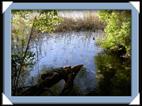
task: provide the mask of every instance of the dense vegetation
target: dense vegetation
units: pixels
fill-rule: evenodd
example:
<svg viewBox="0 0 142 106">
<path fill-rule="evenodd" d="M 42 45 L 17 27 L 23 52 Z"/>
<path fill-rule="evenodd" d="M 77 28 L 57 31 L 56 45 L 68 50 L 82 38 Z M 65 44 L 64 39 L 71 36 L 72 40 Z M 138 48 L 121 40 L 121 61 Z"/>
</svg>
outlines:
<svg viewBox="0 0 142 106">
<path fill-rule="evenodd" d="M 131 95 L 131 50 L 131 15 L 130 11 L 113 11 L 107 10 L 105 11 L 101 11 L 99 12 L 99 16 L 102 21 L 106 23 L 106 26 L 104 30 L 105 34 L 105 35 L 103 38 L 99 39 L 97 39 L 97 43 L 103 48 L 104 48 L 104 52 L 103 52 L 99 54 L 95 57 L 95 61 L 97 68 L 97 78 L 98 84 L 96 90 L 97 95 Z"/>
<path fill-rule="evenodd" d="M 131 12 L 129 11 L 116 11 L 106 10 L 104 11 L 100 11 L 99 13 L 99 17 L 102 21 L 106 23 L 106 26 L 104 30 L 106 36 L 102 39 L 98 40 L 98 42 L 100 45 L 102 47 L 106 49 L 112 50 L 117 49 L 118 49 L 118 46 L 121 45 L 125 47 L 127 56 L 130 56 L 131 44 L 130 45 L 131 41 Z"/>
</svg>

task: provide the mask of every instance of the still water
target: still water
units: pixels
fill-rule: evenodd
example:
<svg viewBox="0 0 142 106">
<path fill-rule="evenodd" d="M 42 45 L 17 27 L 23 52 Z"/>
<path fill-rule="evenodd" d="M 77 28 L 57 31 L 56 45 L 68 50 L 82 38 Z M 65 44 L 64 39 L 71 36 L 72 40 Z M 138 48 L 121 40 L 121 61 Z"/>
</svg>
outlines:
<svg viewBox="0 0 142 106">
<path fill-rule="evenodd" d="M 30 74 L 33 76 L 33 77 L 38 75 L 44 68 L 44 70 L 47 68 L 55 68 L 67 66 L 73 66 L 81 64 L 83 64 L 86 70 L 82 71 L 79 72 L 74 81 L 75 86 L 79 88 L 80 92 L 85 93 L 89 92 L 92 88 L 93 90 L 95 86 L 95 69 L 94 56 L 98 54 L 98 53 L 102 51 L 102 49 L 96 45 L 96 38 L 99 37 L 103 36 L 103 32 L 101 31 L 98 31 L 94 32 L 71 32 L 61 33 L 45 34 L 45 37 L 44 37 L 37 42 L 35 43 L 33 43 L 33 47 L 37 47 L 36 48 L 32 48 L 32 51 L 36 52 L 38 48 L 38 61 L 35 65 Z"/>
</svg>

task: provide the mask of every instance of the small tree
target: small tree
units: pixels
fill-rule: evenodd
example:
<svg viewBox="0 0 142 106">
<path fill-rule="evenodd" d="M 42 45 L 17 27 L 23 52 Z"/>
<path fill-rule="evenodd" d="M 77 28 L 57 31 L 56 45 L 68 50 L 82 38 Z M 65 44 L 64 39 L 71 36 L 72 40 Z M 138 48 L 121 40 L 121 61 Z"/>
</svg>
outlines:
<svg viewBox="0 0 142 106">
<path fill-rule="evenodd" d="M 60 20 L 57 14 L 57 11 L 53 10 L 13 10 L 12 13 L 12 82 L 13 94 L 16 95 L 17 95 L 17 91 L 21 84 L 19 83 L 21 78 L 22 78 L 23 73 L 25 73 L 32 67 L 35 62 L 35 53 L 31 52 L 30 49 L 30 45 L 31 41 L 40 37 L 39 35 L 41 35 L 38 33 L 51 32 L 55 30 L 55 26 L 58 25 L 58 24 Z"/>
</svg>

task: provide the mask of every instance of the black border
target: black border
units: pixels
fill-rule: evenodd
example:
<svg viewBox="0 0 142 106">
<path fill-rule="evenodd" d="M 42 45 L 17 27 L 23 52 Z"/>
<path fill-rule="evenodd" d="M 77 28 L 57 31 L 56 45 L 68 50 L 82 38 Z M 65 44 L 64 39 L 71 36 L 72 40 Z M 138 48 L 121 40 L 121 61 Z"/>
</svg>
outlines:
<svg viewBox="0 0 142 106">
<path fill-rule="evenodd" d="M 44 0 L 3 0 L 4 1 L 13 1 L 15 3 L 25 2 L 30 3 L 34 3 L 32 2 L 37 3 L 41 2 L 45 3 L 43 2 L 48 3 L 90 3 L 101 2 L 99 3 L 103 2 L 107 3 L 112 2 L 118 3 L 121 2 L 126 3 L 130 1 L 128 0 L 59 0 L 61 1 L 57 0 L 46 0 L 48 1 Z M 1 68 L 0 66 L 1 70 L 0 72 L 1 78 L 0 76 L 1 80 L 1 87 L 0 91 L 3 92 L 3 73 L 4 69 L 3 64 L 4 66 L 3 61 L 4 61 L 3 58 L 4 55 L 3 50 L 4 49 L 3 46 L 4 45 L 3 42 L 4 44 L 3 39 L 4 34 L 3 32 L 4 28 L 3 27 L 4 25 L 3 20 L 4 18 L 2 17 L 4 17 L 2 13 L 2 1 L 1 2 L 0 7 L 1 11 L 0 24 L 1 22 L 0 27 L 1 27 L 0 36 L 1 34 L 0 38 L 1 36 L 0 41 L 1 39 L 0 43 L 1 49 L 0 47 L 1 51 L 0 54 L 1 58 L 0 56 L 1 62 L 0 60 L 1 64 L 0 62 L 1 66 L 0 64 Z M 141 47 L 142 43 L 141 38 L 142 40 L 141 23 L 142 25 L 141 17 L 142 19 L 141 15 L 142 15 L 140 12 L 139 17 L 139 91 L 141 95 L 142 91 L 141 88 L 142 81 L 142 77 L 141 79 L 142 71 L 141 73 L 142 68 L 142 64 L 141 66 L 142 60 L 142 49 Z M 79 105 L 95 105 L 93 104 L 76 104 Z M 76 105 L 74 104 L 58 104 L 61 105 Z M 40 105 L 38 104 L 26 104 L 27 105 Z M 127 105 L 125 104 L 114 104 L 117 105 Z M 97 105 L 106 105 L 104 104 L 94 104 Z M 50 105 L 58 105 L 56 104 L 47 104 Z M 140 1 L 138 0 L 131 0 L 134 1 Z M 42 105 L 48 105 L 46 104 L 39 104 Z M 115 105 L 113 104 L 106 104 L 109 105 Z M 15 105 L 19 105 L 19 104 L 14 104 Z M 141 5 L 142 5 L 141 1 L 140 4 Z M 20 104 L 21 105 L 25 105 L 24 104 Z M 2 97 L 1 99 L 2 102 Z M 141 105 L 141 100 L 140 103 Z M 1 95 L 2 96 L 2 92 Z"/>
<path fill-rule="evenodd" d="M 0 50 L 0 60 L 1 58 L 0 63 L 0 67 L 1 65 L 0 69 L 0 73 L 1 77 L 0 76 L 1 83 L 1 87 L 0 91 L 3 92 L 3 21 L 2 8 L 2 3 L 0 3 L 1 14 L 0 15 L 1 16 L 0 19 L 0 24 L 1 22 L 0 27 L 1 27 L 0 34 L 1 35 L 0 38 L 1 42 L 0 40 L 0 47 L 1 45 Z M 2 102 L 2 98 L 0 99 Z M 2 92 L 1 95 L 2 96 Z"/>
</svg>

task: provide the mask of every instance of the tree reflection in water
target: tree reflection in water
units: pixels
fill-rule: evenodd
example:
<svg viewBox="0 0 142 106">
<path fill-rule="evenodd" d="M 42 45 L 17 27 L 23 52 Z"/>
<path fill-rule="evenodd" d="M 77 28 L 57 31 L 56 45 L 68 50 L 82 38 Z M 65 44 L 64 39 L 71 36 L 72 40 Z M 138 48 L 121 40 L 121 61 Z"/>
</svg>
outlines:
<svg viewBox="0 0 142 106">
<path fill-rule="evenodd" d="M 96 74 L 97 86 L 94 93 L 91 93 L 91 95 L 95 94 L 96 95 L 113 96 L 117 96 L 122 95 L 120 96 L 126 95 L 124 96 L 131 95 L 131 65 L 130 67 L 131 63 L 129 56 L 128 58 L 123 58 L 123 62 L 122 63 L 122 58 L 118 57 L 116 54 L 112 54 L 105 51 L 101 53 L 100 53 L 96 56 L 95 57 L 96 70 Z"/>
</svg>

